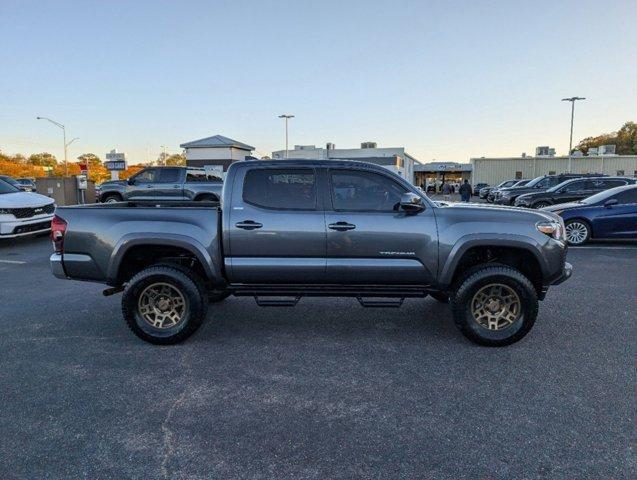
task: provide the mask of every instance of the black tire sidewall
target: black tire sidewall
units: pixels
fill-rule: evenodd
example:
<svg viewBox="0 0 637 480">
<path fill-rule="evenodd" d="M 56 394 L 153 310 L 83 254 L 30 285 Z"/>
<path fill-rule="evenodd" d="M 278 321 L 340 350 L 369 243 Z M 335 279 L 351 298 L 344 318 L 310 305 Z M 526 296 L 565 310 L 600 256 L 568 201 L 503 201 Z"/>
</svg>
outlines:
<svg viewBox="0 0 637 480">
<path fill-rule="evenodd" d="M 161 267 L 151 267 L 139 273 L 130 281 L 125 290 L 122 299 L 122 308 L 124 317 L 131 330 L 140 338 L 151 343 L 162 344 L 171 344 L 184 340 L 197 330 L 205 317 L 206 311 L 206 304 L 203 300 L 202 293 L 195 282 L 184 273 L 171 267 L 159 266 Z M 183 319 L 175 326 L 165 329 L 157 329 L 144 320 L 138 311 L 138 300 L 144 289 L 154 283 L 167 283 L 178 289 L 185 299 L 186 307 Z"/>
<path fill-rule="evenodd" d="M 537 294 L 529 280 L 516 270 L 508 267 L 492 267 L 477 271 L 463 282 L 452 299 L 452 307 L 456 324 L 463 334 L 472 341 L 479 344 L 489 346 L 502 346 L 517 342 L 529 332 L 533 325 L 537 316 L 538 306 Z M 478 324 L 473 317 L 471 310 L 471 303 L 475 294 L 483 287 L 495 283 L 503 284 L 513 289 L 520 299 L 521 303 L 522 315 L 513 325 L 501 330 L 490 330 Z"/>
</svg>

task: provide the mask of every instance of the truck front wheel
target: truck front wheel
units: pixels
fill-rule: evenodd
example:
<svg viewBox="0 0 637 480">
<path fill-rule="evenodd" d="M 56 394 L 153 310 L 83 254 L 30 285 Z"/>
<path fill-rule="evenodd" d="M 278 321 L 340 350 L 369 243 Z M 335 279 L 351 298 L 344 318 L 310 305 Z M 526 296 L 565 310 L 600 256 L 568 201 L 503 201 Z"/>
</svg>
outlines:
<svg viewBox="0 0 637 480">
<path fill-rule="evenodd" d="M 531 329 L 536 319 L 538 310 L 538 300 L 536 290 L 530 281 L 516 269 L 506 266 L 486 266 L 473 271 L 462 280 L 451 296 L 451 307 L 456 327 L 470 340 L 481 345 L 490 346 L 504 346 L 520 341 Z"/>
<path fill-rule="evenodd" d="M 182 271 L 173 267 L 160 265 L 146 268 L 133 277 L 125 288 L 122 299 L 122 310 L 125 321 L 134 334 L 145 341 L 156 344 L 174 344 L 186 339 L 199 328 L 206 316 L 208 303 L 203 290 L 197 283 L 197 279 L 191 277 Z"/>
</svg>

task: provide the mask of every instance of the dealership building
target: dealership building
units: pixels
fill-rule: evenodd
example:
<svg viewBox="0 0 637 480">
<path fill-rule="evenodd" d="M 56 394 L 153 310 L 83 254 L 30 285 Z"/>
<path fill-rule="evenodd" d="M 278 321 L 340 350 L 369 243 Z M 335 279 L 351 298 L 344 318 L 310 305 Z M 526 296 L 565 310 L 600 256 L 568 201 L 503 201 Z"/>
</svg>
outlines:
<svg viewBox="0 0 637 480">
<path fill-rule="evenodd" d="M 609 175 L 637 177 L 637 155 L 617 155 L 613 153 L 615 146 L 604 146 L 597 149 L 590 148 L 588 155 L 584 155 L 580 152 L 576 152 L 571 156 L 554 156 L 554 150 L 547 147 L 537 147 L 535 156 L 506 157 L 502 158 L 488 157 L 473 158 L 470 160 L 472 168 L 472 184 L 485 182 L 492 186 L 509 179 L 528 179 L 547 174 L 554 174 L 566 172 L 581 173 L 597 173 Z"/>
</svg>

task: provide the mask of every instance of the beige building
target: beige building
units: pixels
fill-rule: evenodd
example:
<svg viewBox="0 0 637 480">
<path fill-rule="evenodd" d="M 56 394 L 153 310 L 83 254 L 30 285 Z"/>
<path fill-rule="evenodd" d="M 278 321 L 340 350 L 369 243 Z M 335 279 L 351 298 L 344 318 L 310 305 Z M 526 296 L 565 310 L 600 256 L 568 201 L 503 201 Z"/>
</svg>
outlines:
<svg viewBox="0 0 637 480">
<path fill-rule="evenodd" d="M 484 182 L 492 186 L 509 179 L 523 179 L 534 178 L 542 175 L 569 172 L 569 156 L 523 156 L 521 157 L 491 158 L 482 157 L 470 159 L 473 169 L 472 180 L 473 184 Z M 571 156 L 570 163 L 570 171 L 576 173 L 600 173 L 610 175 L 637 177 L 637 155 L 601 155 L 583 156 Z"/>
</svg>

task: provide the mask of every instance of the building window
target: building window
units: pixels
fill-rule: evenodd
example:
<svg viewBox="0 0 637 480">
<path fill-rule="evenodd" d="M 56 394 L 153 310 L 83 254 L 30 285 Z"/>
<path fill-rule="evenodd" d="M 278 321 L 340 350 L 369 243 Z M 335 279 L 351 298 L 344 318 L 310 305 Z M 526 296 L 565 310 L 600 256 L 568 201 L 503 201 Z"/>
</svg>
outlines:
<svg viewBox="0 0 637 480">
<path fill-rule="evenodd" d="M 554 171 L 549 171 L 548 174 L 550 175 L 554 175 L 557 173 Z"/>
<path fill-rule="evenodd" d="M 625 175 L 625 171 L 623 170 L 617 170 L 617 176 L 623 176 Z"/>
<path fill-rule="evenodd" d="M 520 180 L 523 178 L 522 173 L 521 171 L 516 171 L 515 174 L 515 179 Z"/>
</svg>

